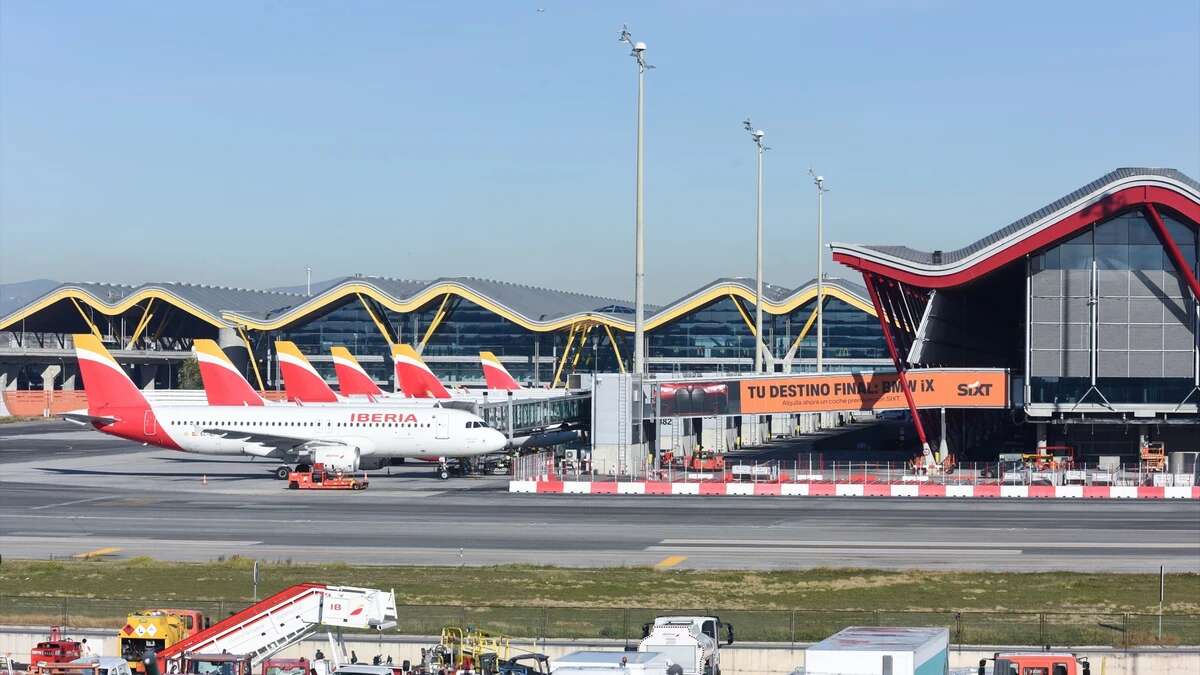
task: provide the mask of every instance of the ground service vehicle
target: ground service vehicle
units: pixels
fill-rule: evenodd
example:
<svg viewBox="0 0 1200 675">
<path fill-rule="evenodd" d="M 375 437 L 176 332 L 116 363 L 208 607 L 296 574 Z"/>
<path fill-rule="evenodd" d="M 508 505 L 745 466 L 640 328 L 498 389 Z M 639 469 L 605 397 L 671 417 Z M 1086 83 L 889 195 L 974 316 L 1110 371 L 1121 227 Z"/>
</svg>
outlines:
<svg viewBox="0 0 1200 675">
<path fill-rule="evenodd" d="M 118 633 L 118 647 L 120 655 L 134 672 L 145 672 L 142 660 L 148 650 L 159 652 L 207 628 L 206 618 L 200 611 L 184 609 L 153 609 L 128 614 L 126 623 Z"/>
<path fill-rule="evenodd" d="M 350 475 L 339 472 L 330 473 L 323 464 L 317 463 L 310 466 L 302 466 L 288 474 L 288 489 L 344 490 L 362 490 L 367 488 L 369 483 L 365 476 L 360 479 Z"/>
<path fill-rule="evenodd" d="M 724 471 L 725 465 L 725 459 L 723 455 L 715 453 L 711 450 L 700 448 L 691 454 L 687 459 L 686 468 L 690 471 Z"/>
<path fill-rule="evenodd" d="M 218 654 L 198 654 L 185 652 L 183 656 L 181 672 L 188 675 L 253 675 L 252 655 Z"/>
<path fill-rule="evenodd" d="M 119 657 L 103 657 L 92 656 L 80 658 L 69 663 L 58 663 L 35 667 L 31 667 L 30 673 L 34 675 L 131 675 L 131 670 L 126 661 Z"/>
<path fill-rule="evenodd" d="M 43 663 L 66 663 L 78 659 L 82 654 L 82 648 L 83 642 L 77 641 L 62 637 L 62 632 L 60 626 L 52 626 L 48 640 L 37 643 L 31 651 L 29 665 L 31 670 Z"/>
<path fill-rule="evenodd" d="M 1030 653 L 1014 653 L 1008 654 L 996 653 L 993 659 L 992 675 L 1091 675 L 1090 665 L 1086 659 L 1067 653 L 1034 652 Z M 981 659 L 978 668 L 978 675 L 986 675 L 987 659 Z"/>
<path fill-rule="evenodd" d="M 251 668 L 315 631 L 320 626 L 383 630 L 394 627 L 397 615 L 394 594 L 373 589 L 303 583 L 289 587 L 214 624 L 210 628 L 155 654 L 159 671 L 165 675 L 215 671 L 221 675 L 248 675 Z M 226 658 L 231 655 L 247 655 L 249 667 L 240 666 L 242 657 Z M 225 658 L 202 658 L 207 653 Z"/>
<path fill-rule="evenodd" d="M 674 664 L 680 665 L 684 675 L 720 675 L 720 648 L 721 632 L 725 633 L 727 646 L 734 641 L 732 624 L 724 624 L 716 616 L 667 616 L 655 618 L 654 623 L 643 624 L 643 638 L 636 651 L 644 653 L 661 653 Z"/>
<path fill-rule="evenodd" d="M 537 653 L 529 653 L 513 657 L 504 661 L 499 664 L 498 675 L 548 675 L 551 671 L 549 658 L 545 654 Z"/>
<path fill-rule="evenodd" d="M 1162 472 L 1166 471 L 1167 465 L 1167 459 L 1165 443 L 1161 442 L 1148 442 L 1142 444 L 1139 455 L 1144 467 L 1147 472 Z"/>
<path fill-rule="evenodd" d="M 261 665 L 261 675 L 308 675 L 311 667 L 310 661 L 305 658 L 270 658 L 263 661 Z"/>
<path fill-rule="evenodd" d="M 1039 449 L 1036 453 L 1022 454 L 1022 461 L 1027 468 L 1037 471 L 1054 471 L 1072 469 L 1075 463 L 1075 449 L 1070 446 L 1047 446 Z"/>
</svg>

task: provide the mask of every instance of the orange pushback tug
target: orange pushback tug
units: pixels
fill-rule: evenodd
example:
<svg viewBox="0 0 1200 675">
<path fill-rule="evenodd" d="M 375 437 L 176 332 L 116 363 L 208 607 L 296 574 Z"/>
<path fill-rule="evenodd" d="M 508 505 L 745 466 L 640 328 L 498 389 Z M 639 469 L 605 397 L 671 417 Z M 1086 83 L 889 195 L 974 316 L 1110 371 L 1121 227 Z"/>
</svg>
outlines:
<svg viewBox="0 0 1200 675">
<path fill-rule="evenodd" d="M 369 483 L 365 476 L 360 479 L 340 472 L 332 473 L 328 472 L 322 463 L 314 463 L 309 470 L 301 471 L 292 471 L 288 477 L 288 489 L 340 490 L 363 490 L 367 488 Z"/>
</svg>

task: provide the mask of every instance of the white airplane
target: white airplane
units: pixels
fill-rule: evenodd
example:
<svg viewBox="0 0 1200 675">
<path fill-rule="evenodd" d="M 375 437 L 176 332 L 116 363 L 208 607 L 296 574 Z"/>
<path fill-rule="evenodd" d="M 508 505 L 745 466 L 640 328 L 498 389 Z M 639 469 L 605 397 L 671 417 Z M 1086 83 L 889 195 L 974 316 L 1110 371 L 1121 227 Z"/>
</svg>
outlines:
<svg viewBox="0 0 1200 675">
<path fill-rule="evenodd" d="M 414 407 L 346 402 L 335 405 L 255 405 L 248 401 L 233 405 L 151 405 L 94 334 L 74 335 L 74 343 L 88 401 L 87 413 L 67 413 L 64 418 L 128 440 L 191 453 L 214 455 L 247 455 L 275 459 L 288 464 L 324 463 L 329 469 L 350 472 L 380 468 L 397 457 L 439 461 L 441 479 L 449 478 L 447 461 L 499 452 L 507 446 L 504 435 L 488 426 L 479 417 L 466 411 L 439 407 Z M 281 466 L 278 472 L 286 477 L 288 466 Z"/>
</svg>

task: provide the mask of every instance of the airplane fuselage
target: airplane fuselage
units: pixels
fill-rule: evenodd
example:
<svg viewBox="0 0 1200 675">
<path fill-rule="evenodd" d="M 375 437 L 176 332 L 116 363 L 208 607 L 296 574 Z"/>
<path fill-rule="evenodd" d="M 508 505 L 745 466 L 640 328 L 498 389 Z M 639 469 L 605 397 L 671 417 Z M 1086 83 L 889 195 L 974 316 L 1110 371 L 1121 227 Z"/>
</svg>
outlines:
<svg viewBox="0 0 1200 675">
<path fill-rule="evenodd" d="M 279 442 L 269 443 L 255 438 L 295 439 L 297 445 L 340 445 L 357 452 L 359 457 L 454 458 L 472 457 L 502 450 L 507 439 L 476 416 L 461 410 L 433 407 L 402 407 L 394 405 L 358 405 L 343 403 L 324 405 L 216 406 L 156 406 L 151 410 L 105 411 L 119 421 L 110 425 L 96 424 L 101 431 L 133 440 L 199 454 L 224 455 L 247 455 L 286 458 L 288 452 L 279 450 Z"/>
</svg>

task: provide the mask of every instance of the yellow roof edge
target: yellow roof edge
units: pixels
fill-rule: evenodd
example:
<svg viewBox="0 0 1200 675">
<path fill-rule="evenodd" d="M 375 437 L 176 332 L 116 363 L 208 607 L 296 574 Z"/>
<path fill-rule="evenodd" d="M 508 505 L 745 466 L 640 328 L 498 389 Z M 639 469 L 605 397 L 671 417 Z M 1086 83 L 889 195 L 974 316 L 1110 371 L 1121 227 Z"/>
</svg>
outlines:
<svg viewBox="0 0 1200 675">
<path fill-rule="evenodd" d="M 34 314 L 58 302 L 73 298 L 83 302 L 93 309 L 107 316 L 115 316 L 123 313 L 143 301 L 149 299 L 157 299 L 171 304 L 193 316 L 217 328 L 228 327 L 222 319 L 208 313 L 177 295 L 156 287 L 145 288 L 132 293 L 114 304 L 110 305 L 91 293 L 78 287 L 68 286 L 54 290 L 28 305 L 5 317 L 0 317 L 0 330 L 5 330 Z"/>
</svg>

